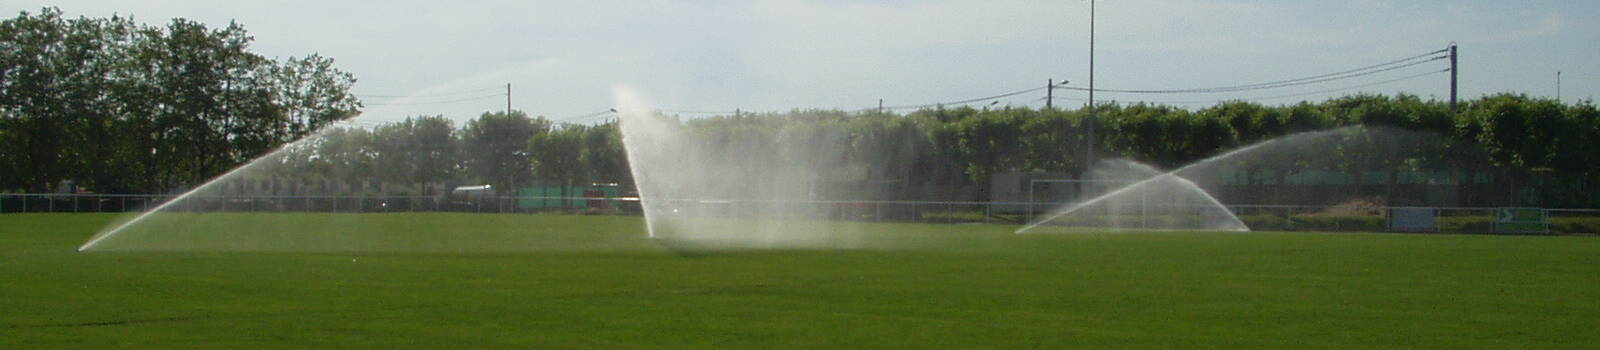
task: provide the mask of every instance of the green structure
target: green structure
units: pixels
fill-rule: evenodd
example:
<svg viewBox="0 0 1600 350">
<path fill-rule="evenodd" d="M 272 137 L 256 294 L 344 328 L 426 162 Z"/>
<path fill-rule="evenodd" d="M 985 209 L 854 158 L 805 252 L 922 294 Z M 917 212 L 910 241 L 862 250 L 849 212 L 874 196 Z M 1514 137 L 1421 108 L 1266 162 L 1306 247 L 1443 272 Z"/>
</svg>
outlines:
<svg viewBox="0 0 1600 350">
<path fill-rule="evenodd" d="M 1494 226 L 1495 232 L 1504 233 L 1536 233 L 1541 234 L 1549 232 L 1548 212 L 1541 208 L 1526 208 L 1507 207 L 1498 209 Z"/>
<path fill-rule="evenodd" d="M 551 186 L 535 185 L 519 189 L 518 208 L 535 210 L 548 209 L 612 209 L 616 207 L 614 201 L 608 200 L 620 196 L 620 187 L 615 185 L 570 186 L 563 191 L 563 186 Z"/>
</svg>

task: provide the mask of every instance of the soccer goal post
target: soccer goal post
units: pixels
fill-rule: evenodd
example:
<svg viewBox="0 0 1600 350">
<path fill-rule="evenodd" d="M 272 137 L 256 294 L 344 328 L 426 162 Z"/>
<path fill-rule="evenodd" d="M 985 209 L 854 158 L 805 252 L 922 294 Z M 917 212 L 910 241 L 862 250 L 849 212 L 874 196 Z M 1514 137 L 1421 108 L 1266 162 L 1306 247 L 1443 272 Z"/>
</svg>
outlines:
<svg viewBox="0 0 1600 350">
<path fill-rule="evenodd" d="M 1035 221 L 1040 213 L 1048 211 L 1055 207 L 1077 201 L 1086 200 L 1085 196 L 1102 194 L 1120 188 L 1132 185 L 1139 182 L 1132 180 L 1078 179 L 1030 179 L 1027 187 L 1026 210 L 1027 223 Z"/>
</svg>

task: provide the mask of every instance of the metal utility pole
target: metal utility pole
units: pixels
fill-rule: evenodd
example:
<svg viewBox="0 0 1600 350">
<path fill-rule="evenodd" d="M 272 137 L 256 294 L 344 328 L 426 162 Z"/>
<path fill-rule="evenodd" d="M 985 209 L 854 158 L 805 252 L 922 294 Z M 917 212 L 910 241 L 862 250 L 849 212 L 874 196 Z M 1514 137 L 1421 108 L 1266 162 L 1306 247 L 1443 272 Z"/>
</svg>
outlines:
<svg viewBox="0 0 1600 350">
<path fill-rule="evenodd" d="M 1090 6 L 1090 39 L 1089 62 L 1089 75 L 1088 100 L 1089 115 L 1087 129 L 1087 151 L 1086 164 L 1093 164 L 1095 157 L 1095 130 L 1097 122 L 1094 94 L 1094 70 L 1095 52 L 1094 48 L 1095 40 L 1095 0 L 1089 0 Z"/>
<path fill-rule="evenodd" d="M 1053 109 L 1052 108 L 1054 84 L 1053 79 L 1047 79 L 1047 92 L 1045 108 L 1047 110 Z"/>
<path fill-rule="evenodd" d="M 505 113 L 507 117 L 510 117 L 512 108 L 512 94 L 511 85 L 509 82 L 506 87 L 506 111 Z"/>
<path fill-rule="evenodd" d="M 1561 88 L 1562 82 L 1561 78 L 1562 72 L 1557 70 L 1556 79 L 1556 93 L 1557 101 L 1561 103 L 1561 95 L 1562 97 Z"/>
<path fill-rule="evenodd" d="M 1070 82 L 1065 80 L 1059 83 L 1055 83 L 1052 78 L 1047 80 L 1047 87 L 1046 85 L 1047 92 L 1045 109 L 1053 109 L 1053 90 L 1057 88 L 1062 88 Z"/>
<path fill-rule="evenodd" d="M 1449 106 L 1452 112 L 1456 111 L 1457 101 L 1457 82 L 1458 70 L 1457 61 L 1458 63 L 1457 46 L 1453 41 L 1448 48 L 1449 52 L 1448 52 L 1450 67 L 1450 86 L 1449 97 L 1450 101 Z"/>
</svg>

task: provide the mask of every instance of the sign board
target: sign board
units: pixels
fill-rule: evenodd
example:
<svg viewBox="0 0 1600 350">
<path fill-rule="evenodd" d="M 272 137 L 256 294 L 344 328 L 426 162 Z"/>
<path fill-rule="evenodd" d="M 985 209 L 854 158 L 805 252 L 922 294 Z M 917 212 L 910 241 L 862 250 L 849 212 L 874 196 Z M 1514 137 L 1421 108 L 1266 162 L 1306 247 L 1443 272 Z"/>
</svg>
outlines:
<svg viewBox="0 0 1600 350">
<path fill-rule="evenodd" d="M 1438 232 L 1438 227 L 1437 222 L 1438 212 L 1438 208 L 1390 208 L 1388 212 L 1388 226 L 1391 231 L 1400 232 Z"/>
<path fill-rule="evenodd" d="M 1500 233 L 1548 233 L 1549 229 L 1547 211 L 1542 208 L 1523 208 L 1507 207 L 1497 209 L 1494 224 L 1494 231 Z"/>
</svg>

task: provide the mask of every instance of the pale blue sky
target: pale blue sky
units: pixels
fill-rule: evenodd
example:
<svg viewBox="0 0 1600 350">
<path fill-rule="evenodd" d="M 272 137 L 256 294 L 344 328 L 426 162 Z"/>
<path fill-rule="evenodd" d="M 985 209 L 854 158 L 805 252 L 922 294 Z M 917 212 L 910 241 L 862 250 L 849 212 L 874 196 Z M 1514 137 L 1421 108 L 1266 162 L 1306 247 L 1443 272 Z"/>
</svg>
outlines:
<svg viewBox="0 0 1600 350">
<path fill-rule="evenodd" d="M 8 1 L 0 5 L 8 14 L 55 5 L 70 15 L 131 14 L 144 23 L 161 23 L 179 16 L 219 26 L 236 19 L 256 37 L 255 51 L 279 58 L 320 52 L 360 78 L 355 92 L 367 95 L 446 94 L 514 85 L 514 107 L 558 119 L 604 110 L 611 105 L 610 87 L 621 82 L 632 86 L 664 109 L 704 111 L 872 107 L 881 98 L 890 106 L 954 101 L 1043 86 L 1047 78 L 1070 79 L 1075 86 L 1087 85 L 1088 5 L 1086 1 L 415 1 L 271 1 L 75 0 L 46 2 Z M 1592 99 L 1600 89 L 1600 27 L 1592 21 L 1600 12 L 1600 1 L 1333 1 L 1107 0 L 1097 3 L 1097 88 L 1158 89 L 1236 85 L 1330 73 L 1433 51 L 1457 41 L 1461 51 L 1461 93 L 1464 99 L 1504 91 L 1554 97 L 1556 71 L 1563 71 L 1565 100 Z M 482 96 L 496 91 L 408 99 L 369 98 L 366 119 L 383 121 L 419 114 L 443 114 L 460 120 L 505 107 L 503 97 L 453 103 L 381 106 L 387 103 L 424 103 Z M 1442 61 L 1369 77 L 1296 88 L 1225 94 L 1149 95 L 1097 94 L 1098 99 L 1192 102 L 1295 94 L 1353 86 L 1446 68 Z M 1276 104 L 1363 91 L 1390 94 L 1401 91 L 1441 99 L 1447 96 L 1447 74 L 1434 75 L 1329 94 L 1262 100 Z M 1001 99 L 1001 104 L 1041 106 L 1042 92 Z M 1059 91 L 1058 105 L 1081 106 L 1084 93 Z"/>
</svg>

